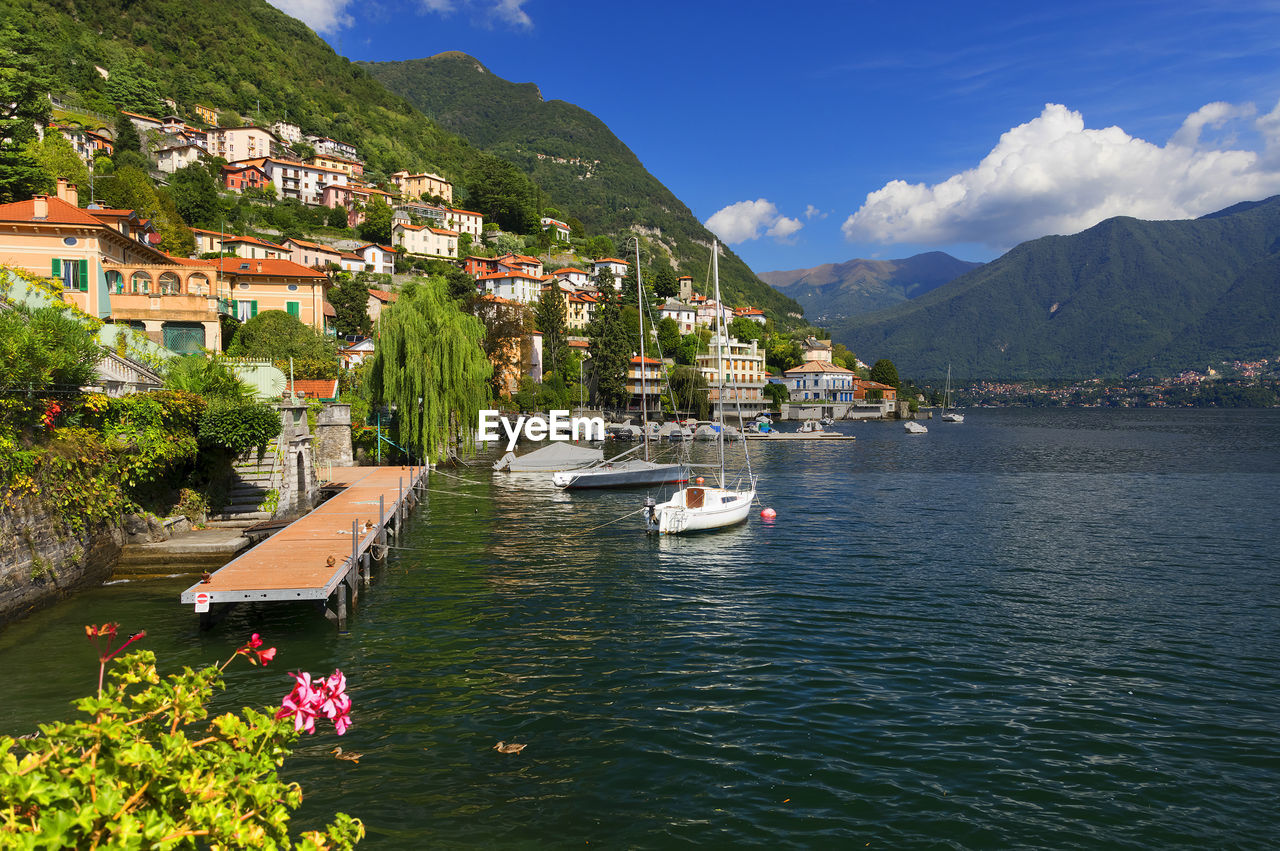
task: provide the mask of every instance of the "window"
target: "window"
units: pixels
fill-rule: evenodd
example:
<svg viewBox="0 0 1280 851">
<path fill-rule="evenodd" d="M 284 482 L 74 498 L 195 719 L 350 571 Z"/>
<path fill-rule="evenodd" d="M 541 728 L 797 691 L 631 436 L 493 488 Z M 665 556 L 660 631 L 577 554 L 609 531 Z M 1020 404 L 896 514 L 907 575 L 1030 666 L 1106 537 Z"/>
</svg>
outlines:
<svg viewBox="0 0 1280 851">
<path fill-rule="evenodd" d="M 287 288 L 290 292 L 294 292 L 297 291 L 298 287 L 296 284 L 289 284 Z"/>
<path fill-rule="evenodd" d="M 51 277 L 62 280 L 63 290 L 88 292 L 88 260 L 84 258 L 76 259 L 65 259 L 53 258 L 51 269 Z"/>
<path fill-rule="evenodd" d="M 289 315 L 295 318 L 300 318 L 300 302 L 294 301 L 286 301 L 286 310 Z"/>
<path fill-rule="evenodd" d="M 243 300 L 236 303 L 236 318 L 242 322 L 247 321 L 257 315 L 257 300 Z"/>
</svg>

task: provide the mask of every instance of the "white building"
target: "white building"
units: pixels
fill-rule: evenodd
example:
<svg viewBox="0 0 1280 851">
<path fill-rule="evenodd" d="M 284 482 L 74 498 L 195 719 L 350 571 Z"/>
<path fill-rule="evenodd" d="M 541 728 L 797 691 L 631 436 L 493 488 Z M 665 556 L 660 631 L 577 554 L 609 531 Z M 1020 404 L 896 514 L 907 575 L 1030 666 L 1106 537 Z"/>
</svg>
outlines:
<svg viewBox="0 0 1280 851">
<path fill-rule="evenodd" d="M 181 145 L 163 148 L 156 151 L 157 167 L 161 172 L 172 174 L 178 170 L 200 161 L 204 158 L 205 152 L 201 147 L 191 144 Z"/>
<path fill-rule="evenodd" d="M 303 138 L 301 129 L 298 125 L 283 121 L 276 121 L 270 127 L 271 132 L 280 140 L 292 145 L 301 142 Z"/>
<path fill-rule="evenodd" d="M 542 282 L 540 278 L 518 271 L 510 271 L 483 275 L 477 278 L 478 286 L 488 293 L 499 298 L 523 304 L 531 304 L 539 298 Z"/>
<path fill-rule="evenodd" d="M 591 286 L 591 277 L 586 271 L 571 267 L 564 267 L 551 273 L 552 277 L 558 280 L 571 285 L 575 289 L 585 288 Z"/>
<path fill-rule="evenodd" d="M 854 402 L 857 390 L 857 374 L 845 368 L 836 366 L 829 361 L 810 360 L 797 367 L 785 371 L 784 376 L 791 402 Z"/>
<path fill-rule="evenodd" d="M 449 259 L 457 259 L 458 232 L 424 225 L 416 225 L 398 222 L 392 227 L 392 241 L 395 246 L 404 246 L 406 253 Z"/>
<path fill-rule="evenodd" d="M 294 198 L 309 206 L 320 206 L 324 204 L 325 190 L 331 186 L 346 186 L 350 177 L 342 170 L 310 165 L 296 161 L 267 158 L 260 160 L 254 160 L 251 164 L 259 166 L 268 176 L 276 191 L 277 198 Z"/>
<path fill-rule="evenodd" d="M 570 238 L 571 230 L 568 224 L 562 222 L 550 217 L 540 217 L 540 224 L 543 230 L 552 230 L 557 240 L 561 242 L 568 242 Z"/>
<path fill-rule="evenodd" d="M 445 224 L 447 228 L 463 233 L 471 234 L 474 242 L 480 240 L 483 233 L 483 215 L 476 212 L 448 207 Z"/>
<path fill-rule="evenodd" d="M 336 156 L 351 160 L 358 160 L 358 149 L 353 145 L 327 137 L 308 135 L 304 138 L 313 148 L 317 154 Z"/>
<path fill-rule="evenodd" d="M 626 274 L 628 269 L 628 265 L 627 261 L 614 258 L 602 258 L 593 262 L 593 270 L 595 277 L 599 277 L 602 270 L 608 271 L 613 277 L 614 289 L 621 291 L 621 280 Z"/>
<path fill-rule="evenodd" d="M 682 335 L 691 333 L 695 330 L 697 314 L 692 306 L 673 300 L 669 300 L 661 306 L 659 313 L 661 318 L 670 318 L 677 323 Z"/>
<path fill-rule="evenodd" d="M 207 148 L 211 155 L 221 157 L 231 163 L 243 160 L 273 157 L 280 142 L 269 130 L 251 126 L 227 128 L 211 128 L 206 131 Z"/>
<path fill-rule="evenodd" d="M 367 271 L 383 274 L 394 274 L 395 249 L 391 247 L 370 243 L 359 246 L 354 250 L 364 258 Z"/>
</svg>

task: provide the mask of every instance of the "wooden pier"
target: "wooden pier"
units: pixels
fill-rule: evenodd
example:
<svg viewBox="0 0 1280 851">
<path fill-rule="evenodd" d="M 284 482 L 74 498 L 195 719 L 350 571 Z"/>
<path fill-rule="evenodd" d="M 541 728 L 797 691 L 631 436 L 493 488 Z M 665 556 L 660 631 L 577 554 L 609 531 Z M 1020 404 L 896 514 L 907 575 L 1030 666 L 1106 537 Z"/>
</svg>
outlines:
<svg viewBox="0 0 1280 851">
<path fill-rule="evenodd" d="M 319 601 L 327 616 L 345 630 L 349 606 L 353 608 L 358 599 L 360 584 L 369 582 L 373 561 L 385 558 L 389 535 L 398 533 L 406 516 L 416 502 L 417 487 L 425 483 L 427 467 L 354 467 L 333 469 L 327 489 L 339 491 L 334 496 L 182 593 L 181 603 L 194 606 L 206 625 L 215 612 L 243 602 Z"/>
</svg>

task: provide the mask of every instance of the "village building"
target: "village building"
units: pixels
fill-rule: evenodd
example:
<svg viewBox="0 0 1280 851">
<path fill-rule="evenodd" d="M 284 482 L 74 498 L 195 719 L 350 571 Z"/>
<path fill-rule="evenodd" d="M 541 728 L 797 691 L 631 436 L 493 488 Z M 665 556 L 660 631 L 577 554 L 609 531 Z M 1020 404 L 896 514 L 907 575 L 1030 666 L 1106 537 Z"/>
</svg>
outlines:
<svg viewBox="0 0 1280 851">
<path fill-rule="evenodd" d="M 696 326 L 697 313 L 692 306 L 675 300 L 668 300 L 659 309 L 659 318 L 671 318 L 676 323 L 681 335 L 692 333 Z"/>
<path fill-rule="evenodd" d="M 570 330 L 585 331 L 595 316 L 598 301 L 593 295 L 583 292 L 566 295 L 566 325 Z"/>
<path fill-rule="evenodd" d="M 226 255 L 239 257 L 247 259 L 290 259 L 293 253 L 290 248 L 253 237 L 245 236 L 230 236 L 222 239 L 221 246 Z"/>
<path fill-rule="evenodd" d="M 284 259 L 267 259 L 251 260 L 236 257 L 213 261 L 220 275 L 227 283 L 229 297 L 233 304 L 233 315 L 242 321 L 246 321 L 261 312 L 269 310 L 283 311 L 321 332 L 327 329 L 325 317 L 325 289 L 329 282 L 328 277 L 323 273 Z"/>
<path fill-rule="evenodd" d="M 343 172 L 347 174 L 349 178 L 358 178 L 363 175 L 364 167 L 360 161 L 339 156 L 322 154 L 318 153 L 307 160 L 307 164 Z"/>
<path fill-rule="evenodd" d="M 266 189 L 270 182 L 270 177 L 260 166 L 251 164 L 241 164 L 233 165 L 229 164 L 221 167 L 221 174 L 225 188 L 234 192 L 239 193 L 246 189 Z"/>
<path fill-rule="evenodd" d="M 368 289 L 369 296 L 366 307 L 370 320 L 376 324 L 383 310 L 388 307 L 398 299 L 398 295 L 384 290 L 373 288 Z"/>
<path fill-rule="evenodd" d="M 207 147 L 210 154 L 224 159 L 231 163 L 247 160 L 272 157 L 281 143 L 268 129 L 250 126 L 224 128 L 212 128 L 206 132 Z"/>
<path fill-rule="evenodd" d="M 646 412 L 647 416 L 661 418 L 662 406 L 662 398 L 665 392 L 664 364 L 662 360 L 636 355 L 630 359 L 626 380 L 626 387 L 629 397 L 627 404 L 627 411 Z"/>
<path fill-rule="evenodd" d="M 481 291 L 486 292 L 502 300 L 525 305 L 532 304 L 541 294 L 542 278 L 517 271 L 501 271 L 493 274 L 482 275 L 477 278 L 477 284 Z"/>
<path fill-rule="evenodd" d="M 218 116 L 216 110 L 196 103 L 193 108 L 198 120 L 208 125 L 215 126 L 218 124 Z"/>
<path fill-rule="evenodd" d="M 566 243 L 570 241 L 571 230 L 568 224 L 562 222 L 550 217 L 540 217 L 540 225 L 544 231 L 552 231 L 557 241 Z"/>
<path fill-rule="evenodd" d="M 739 415 L 748 420 L 763 412 L 768 402 L 762 390 L 768 382 L 764 351 L 760 350 L 756 341 L 744 342 L 723 334 L 709 342 L 709 351 L 697 354 L 695 364 L 706 380 L 709 387 L 709 397 L 715 416 L 730 419 Z M 722 373 L 724 385 L 723 402 L 719 391 Z"/>
<path fill-rule="evenodd" d="M 452 203 L 453 195 L 453 186 L 449 181 L 438 175 L 431 173 L 410 174 L 406 171 L 398 171 L 391 175 L 401 199 L 406 202 L 422 198 L 441 198 L 446 203 Z"/>
<path fill-rule="evenodd" d="M 355 252 L 363 257 L 365 264 L 365 271 L 381 274 L 394 274 L 396 253 L 395 248 L 388 246 L 383 246 L 372 243 L 367 243 L 356 248 Z"/>
<path fill-rule="evenodd" d="M 236 235 L 197 228 L 190 228 L 195 240 L 195 256 L 222 251 L 224 240 L 235 238 Z"/>
<path fill-rule="evenodd" d="M 204 148 L 193 144 L 183 144 L 158 149 L 154 153 L 159 171 L 170 174 L 195 163 L 202 161 L 206 155 Z"/>
<path fill-rule="evenodd" d="M 766 325 L 767 319 L 764 313 L 761 309 L 752 307 L 747 307 L 743 308 L 738 308 L 734 309 L 734 318 L 743 317 L 758 324 L 762 327 Z"/>
<path fill-rule="evenodd" d="M 358 151 L 354 145 L 323 136 L 308 135 L 304 138 L 312 147 L 316 154 L 341 157 L 350 160 L 359 160 Z"/>
<path fill-rule="evenodd" d="M 859 396 L 858 377 L 855 372 L 835 365 L 829 361 L 811 360 L 784 372 L 784 377 L 791 402 L 840 402 L 853 403 Z"/>
<path fill-rule="evenodd" d="M 445 259 L 457 259 L 458 232 L 424 225 L 414 225 L 399 221 L 394 224 L 392 230 L 392 241 L 395 246 L 403 246 L 407 253 Z"/>
<path fill-rule="evenodd" d="M 621 291 L 622 279 L 627 274 L 628 266 L 627 261 L 616 258 L 601 258 L 593 262 L 593 277 L 599 280 L 602 270 L 612 275 L 613 285 L 616 290 Z"/>
<path fill-rule="evenodd" d="M 70 126 L 51 124 L 50 127 L 57 130 L 70 144 L 80 158 L 88 166 L 92 167 L 96 157 L 100 155 L 110 156 L 114 149 L 114 143 L 108 130 L 101 128 L 97 131 L 84 129 L 77 126 Z"/>
<path fill-rule="evenodd" d="M 585 288 L 590 286 L 591 282 L 591 275 L 584 270 L 571 267 L 565 267 L 550 273 L 553 277 L 570 285 L 575 289 Z"/>
<path fill-rule="evenodd" d="M 282 241 L 282 246 L 290 252 L 289 259 L 302 266 L 312 268 L 323 268 L 330 264 L 340 267 L 341 252 L 333 247 L 295 238 L 289 238 Z"/>
</svg>

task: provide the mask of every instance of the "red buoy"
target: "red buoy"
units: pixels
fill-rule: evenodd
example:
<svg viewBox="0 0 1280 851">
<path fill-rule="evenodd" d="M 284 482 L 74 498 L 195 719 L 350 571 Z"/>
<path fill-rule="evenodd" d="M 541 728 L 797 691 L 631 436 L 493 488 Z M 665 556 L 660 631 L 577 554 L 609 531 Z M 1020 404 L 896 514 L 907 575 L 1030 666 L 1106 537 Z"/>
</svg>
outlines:
<svg viewBox="0 0 1280 851">
<path fill-rule="evenodd" d="M 763 519 L 774 519 L 777 515 L 776 511 L 772 508 L 765 508 L 761 510 L 760 515 Z"/>
</svg>

